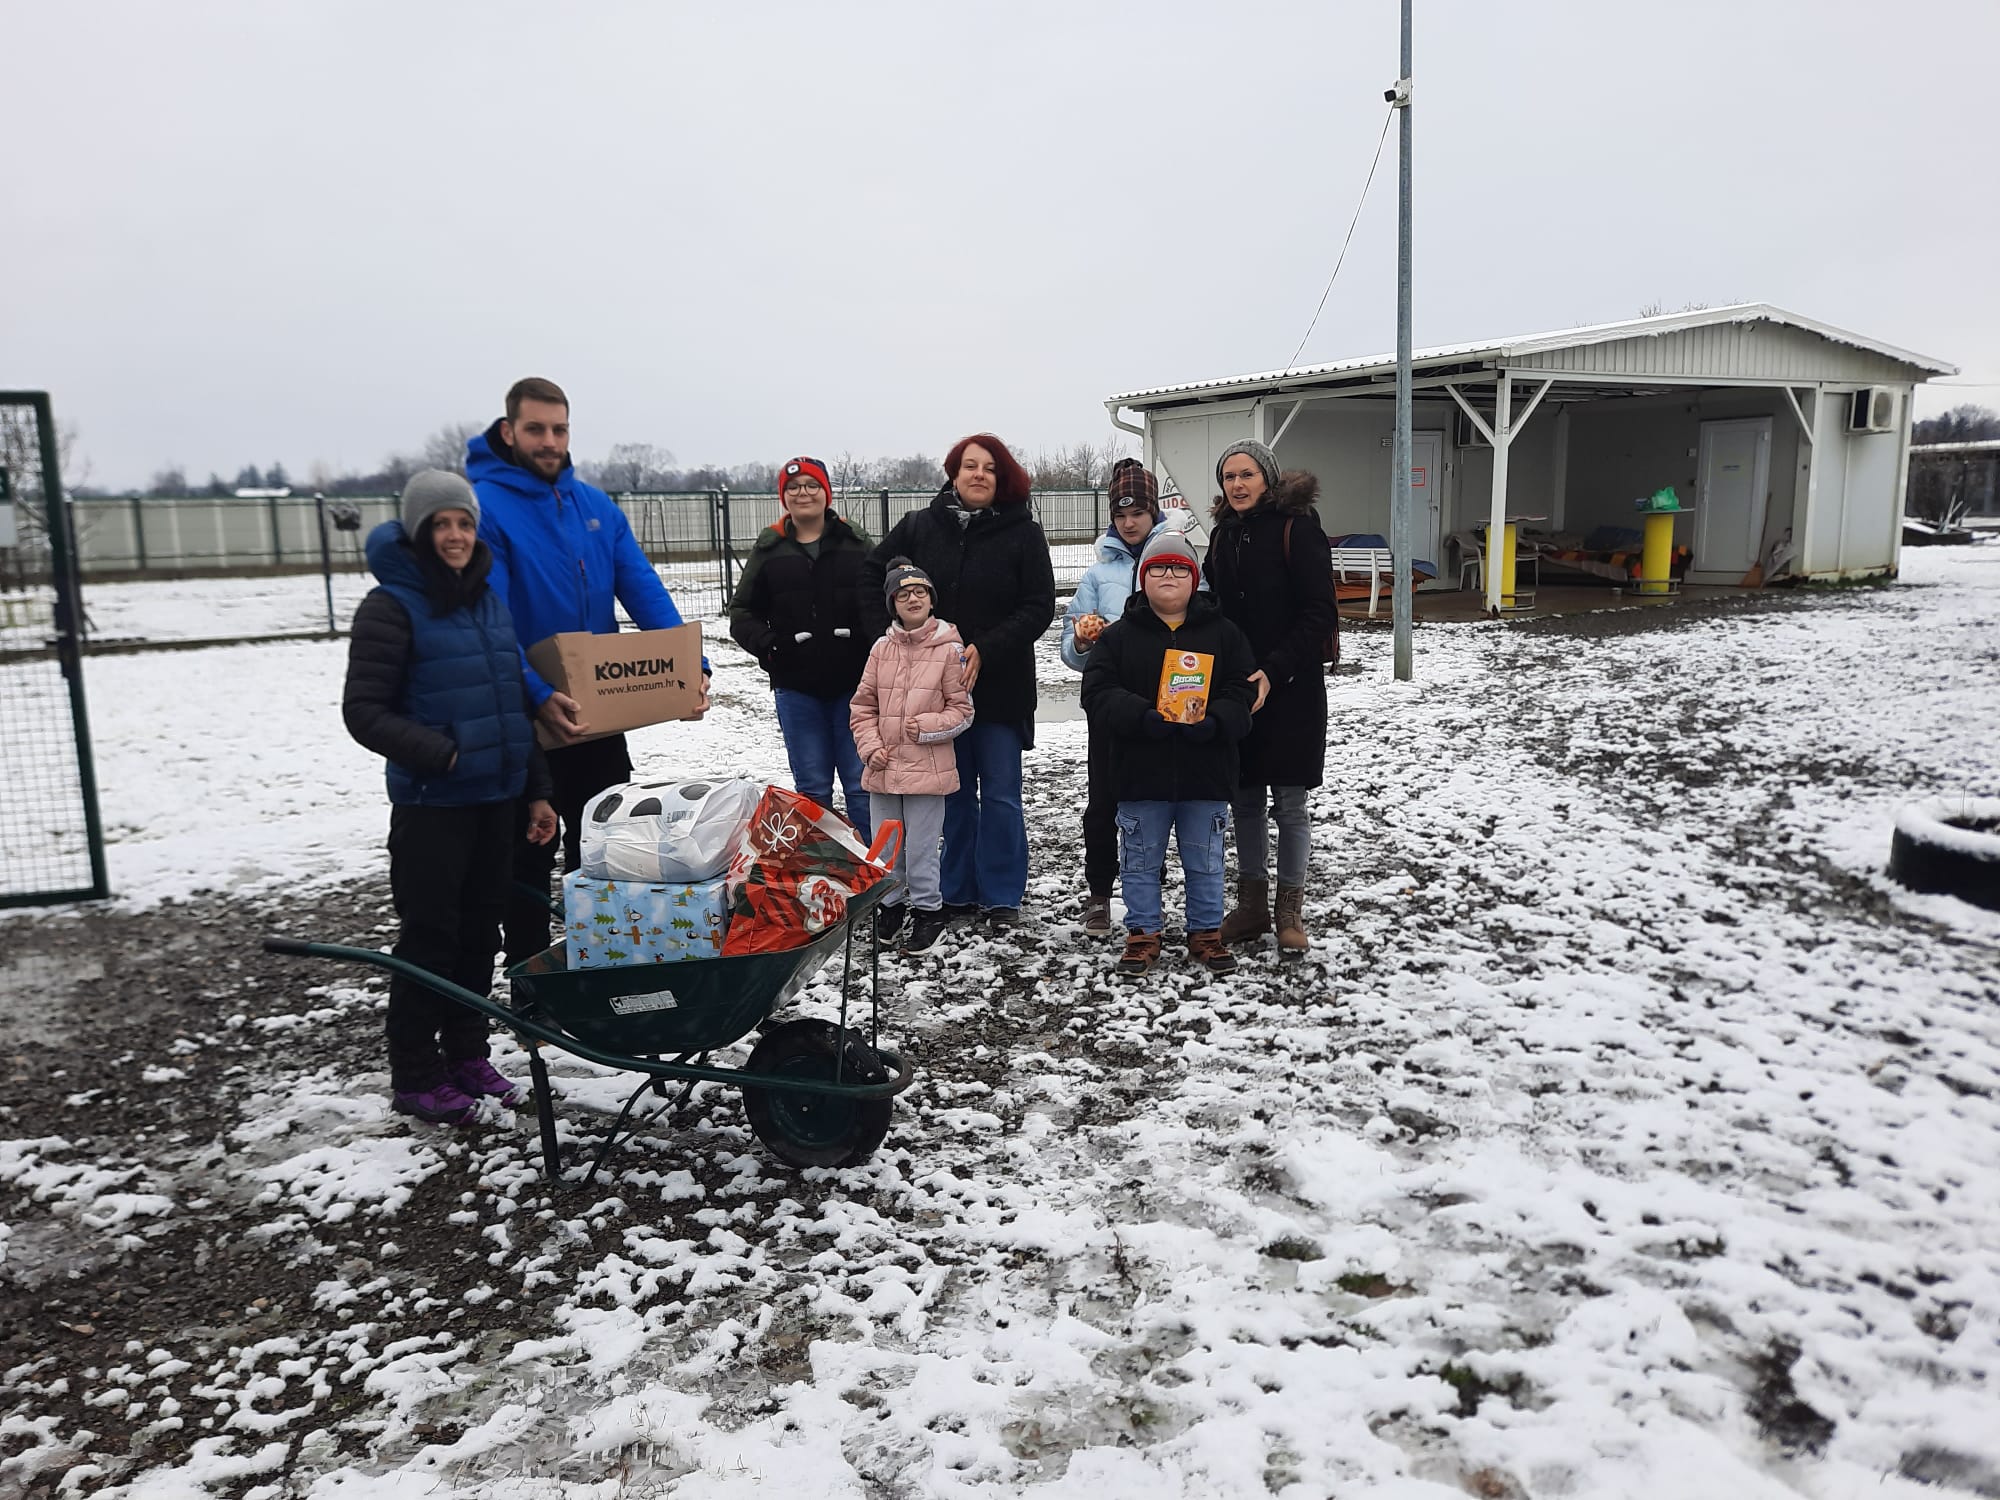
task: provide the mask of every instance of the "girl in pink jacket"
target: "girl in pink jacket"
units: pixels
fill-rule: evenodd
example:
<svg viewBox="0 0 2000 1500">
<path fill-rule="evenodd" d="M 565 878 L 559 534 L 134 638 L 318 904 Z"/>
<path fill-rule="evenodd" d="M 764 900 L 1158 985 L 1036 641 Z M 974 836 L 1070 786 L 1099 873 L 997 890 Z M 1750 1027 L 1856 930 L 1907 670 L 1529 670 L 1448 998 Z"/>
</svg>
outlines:
<svg viewBox="0 0 2000 1500">
<path fill-rule="evenodd" d="M 888 563 L 884 595 L 895 622 L 873 647 L 851 702 L 850 721 L 875 826 L 894 818 L 903 824 L 902 855 L 878 918 L 878 932 L 886 941 L 902 931 L 907 909 L 915 909 L 901 948 L 908 954 L 929 949 L 947 924 L 942 904 L 940 847 L 946 798 L 960 787 L 954 739 L 973 721 L 973 705 L 964 678 L 963 644 L 955 627 L 933 616 L 936 594 L 931 579 L 906 557 Z"/>
</svg>

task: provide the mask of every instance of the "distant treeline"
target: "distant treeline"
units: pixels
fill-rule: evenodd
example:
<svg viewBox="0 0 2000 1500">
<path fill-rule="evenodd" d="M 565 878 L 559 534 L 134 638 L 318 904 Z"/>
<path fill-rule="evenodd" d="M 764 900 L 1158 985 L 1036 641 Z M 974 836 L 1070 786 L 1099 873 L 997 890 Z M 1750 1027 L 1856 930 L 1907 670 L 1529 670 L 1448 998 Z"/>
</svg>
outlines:
<svg viewBox="0 0 2000 1500">
<path fill-rule="evenodd" d="M 374 471 L 336 471 L 321 461 L 298 473 L 278 461 L 265 468 L 244 464 L 229 478 L 216 471 L 198 480 L 176 465 L 160 469 L 143 489 L 116 491 L 75 485 L 78 495 L 227 496 L 241 490 L 285 489 L 334 496 L 397 494 L 412 474 L 431 467 L 463 472 L 466 440 L 484 429 L 484 423 L 454 423 L 436 430 L 415 453 L 390 453 Z M 577 471 L 587 480 L 613 492 L 677 492 L 727 489 L 740 493 L 773 492 L 778 468 L 792 454 L 777 455 L 772 461 L 684 466 L 668 448 L 650 442 L 615 443 L 601 458 L 577 458 Z M 1041 490 L 1070 490 L 1100 488 L 1115 460 L 1132 452 L 1129 442 L 1115 438 L 1096 444 L 1080 442 L 1058 448 L 1014 449 Z M 867 458 L 846 452 L 820 455 L 838 491 L 885 489 L 904 491 L 934 489 L 943 479 L 941 454 Z"/>
</svg>

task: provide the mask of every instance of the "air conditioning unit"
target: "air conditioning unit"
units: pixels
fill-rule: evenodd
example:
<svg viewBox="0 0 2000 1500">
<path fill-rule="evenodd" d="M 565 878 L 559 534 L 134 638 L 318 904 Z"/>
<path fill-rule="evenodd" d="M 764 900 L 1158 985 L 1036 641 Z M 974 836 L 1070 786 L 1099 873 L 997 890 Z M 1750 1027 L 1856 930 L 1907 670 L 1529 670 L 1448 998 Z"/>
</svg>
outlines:
<svg viewBox="0 0 2000 1500">
<path fill-rule="evenodd" d="M 1455 446 L 1462 449 L 1491 447 L 1490 442 L 1465 411 L 1460 410 L 1455 413 L 1454 440 Z M 1490 428 L 1491 420 L 1489 416 L 1488 421 Z"/>
<path fill-rule="evenodd" d="M 1852 402 L 1847 429 L 1851 433 L 1886 433 L 1894 430 L 1896 415 L 1895 390 L 1889 387 L 1876 386 L 1863 388 L 1852 393 Z"/>
</svg>

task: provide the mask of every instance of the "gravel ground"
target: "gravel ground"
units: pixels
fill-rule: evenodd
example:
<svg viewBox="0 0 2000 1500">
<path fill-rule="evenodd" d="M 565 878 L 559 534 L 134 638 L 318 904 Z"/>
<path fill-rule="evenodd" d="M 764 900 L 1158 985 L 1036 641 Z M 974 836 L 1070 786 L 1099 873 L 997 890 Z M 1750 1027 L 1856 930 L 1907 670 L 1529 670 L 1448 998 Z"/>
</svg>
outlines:
<svg viewBox="0 0 2000 1500">
<path fill-rule="evenodd" d="M 1116 987 L 1072 926 L 1067 874 L 1037 875 L 1024 931 L 891 972 L 890 1024 L 923 1069 L 876 1171 L 791 1174 L 759 1154 L 732 1092 L 704 1085 L 680 1125 L 647 1128 L 597 1186 L 546 1187 L 529 1116 L 450 1133 L 397 1120 L 348 1131 L 359 1111 L 380 1109 L 380 980 L 260 951 L 268 930 L 380 946 L 394 931 L 381 890 L 329 887 L 307 915 L 266 897 L 16 918 L 5 924 L 0 996 L 11 1017 L 0 1139 L 0 1483 L 31 1497 L 84 1491 L 199 1457 L 210 1493 L 268 1495 L 350 1462 L 378 1471 L 452 1446 L 503 1403 L 592 1367 L 590 1291 L 645 1308 L 659 1367 L 723 1347 L 706 1420 L 748 1424 L 779 1411 L 778 1387 L 810 1377 L 812 1346 L 840 1328 L 825 1299 L 868 1296 L 879 1275 L 1057 1284 L 1072 1274 L 1029 1247 L 972 1241 L 940 1203 L 1014 1152 L 1041 1152 L 1043 1173 L 1099 1179 L 1107 1201 L 1163 1213 L 1161 1183 L 1105 1145 L 1215 1072 L 1282 1092 L 1307 1075 L 1341 1082 L 1316 1119 L 1425 1153 L 1453 1139 L 1451 1066 L 1439 1061 L 1451 978 L 1470 967 L 1532 984 L 1583 970 L 1536 908 L 1510 805 L 1413 841 L 1410 760 L 1440 743 L 1385 720 L 1379 743 L 1345 768 L 1308 912 L 1326 940 L 1297 968 L 1259 958 L 1220 996 L 1183 971 L 1140 987 Z M 1941 951 L 1961 998 L 2000 990 L 1995 950 L 1912 914 L 1866 874 L 1767 835 L 1769 810 L 1884 772 L 1834 735 L 1735 762 L 1715 750 L 1742 714 L 1613 655 L 1571 693 L 1514 709 L 1510 764 L 1545 766 L 1663 826 L 1709 795 L 1761 815 L 1711 820 L 1699 854 L 1723 864 L 1702 919 L 1716 930 L 1766 922 L 1801 966 L 1824 924 L 1845 956 L 1892 975 Z M 1706 607 L 1514 623 L 1489 638 L 1515 684 L 1554 682 L 1594 650 L 1641 631 L 1666 654 L 1678 634 L 1855 603 L 1765 595 Z M 1836 1424 L 1792 1387 L 1797 1348 L 1763 1338 L 1734 1351 L 1743 1399 L 1774 1454 L 1818 1452 Z M 1207 1096 L 1192 1118 L 1231 1121 L 1204 1156 L 1265 1197 L 1295 1196 L 1261 1101 L 1232 1118 Z M 1942 1080 L 1973 1105 L 1991 1100 L 1991 1076 L 1921 1033 L 1866 1025 L 1903 1079 Z M 1028 792 L 1038 872 L 1065 866 L 1056 844 L 1082 796 L 1073 758 L 1040 762 Z M 1129 1401 L 1063 1436 L 1009 1430 L 1017 1462 L 1054 1465 L 1088 1442 L 1158 1441 Z M 820 1265 L 810 1227 L 851 1220 L 888 1226 L 869 1271 Z M 608 1081 L 582 1066 L 561 1068 L 570 1155 L 602 1130 Z M 1509 1378 L 1438 1354 L 1426 1367 L 1467 1416 Z M 1906 1456 L 1904 1473 L 2000 1494 L 1994 1471 L 1944 1449 Z M 1888 1294 L 1922 1312 L 1944 1344 L 1963 1332 L 1965 1300 L 1922 1280 Z M 1091 1296 L 1136 1307 L 1149 1272 L 1115 1238 Z M 1669 945 L 1659 960 L 1675 995 L 1728 995 L 1707 956 Z M 1085 1081 L 1030 1145 L 1024 1072 Z M 1592 1298 L 1605 1290 L 1562 1256 L 1533 1269 L 1534 1296 Z M 686 1260 L 648 1282 L 643 1237 L 665 1231 L 691 1242 Z M 855 1462 L 887 1494 L 929 1494 L 884 1452 Z M 296 1169 L 302 1141 L 343 1140 L 319 1190 Z M 1150 1380 L 1180 1346 L 1136 1335 L 1130 1381 Z M 1466 688 L 1462 738 L 1469 747 L 1505 699 Z M 1455 1480 L 1477 1494 L 1526 1494 L 1522 1482 L 1466 1463 Z M 1409 1289 L 1375 1271 L 1342 1280 L 1355 1299 L 1388 1301 Z M 1279 1235 L 1262 1248 L 1267 1264 L 1319 1259 L 1316 1246 Z M 1439 990 L 1436 1010 L 1374 1002 L 1400 987 Z M 1828 1170 L 1850 1183 L 1874 1170 L 1827 1143 Z M 1671 1255 L 1691 1264 L 1720 1251 L 1696 1235 Z M 1611 901 L 1596 926 L 1646 927 Z M 1386 635 L 1361 631 L 1350 651 L 1386 652 Z M 1553 842 L 1568 808 L 1534 808 Z M 455 1364 L 491 1369 L 473 1388 L 451 1378 Z M 1399 1441 L 1416 1454 L 1436 1444 L 1413 1426 Z M 1421 1214 L 1467 1201 L 1439 1188 Z M 654 1460 L 610 1454 L 597 1474 Z M 743 1271 L 746 1241 L 771 1269 Z"/>
</svg>

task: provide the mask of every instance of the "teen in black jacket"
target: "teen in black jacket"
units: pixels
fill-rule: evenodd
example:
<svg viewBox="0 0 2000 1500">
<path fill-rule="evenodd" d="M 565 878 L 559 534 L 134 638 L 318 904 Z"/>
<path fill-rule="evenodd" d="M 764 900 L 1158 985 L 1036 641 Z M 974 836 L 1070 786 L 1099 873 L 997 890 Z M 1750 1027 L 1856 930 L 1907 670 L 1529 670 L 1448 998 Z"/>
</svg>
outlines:
<svg viewBox="0 0 2000 1500">
<path fill-rule="evenodd" d="M 1140 561 L 1141 592 L 1091 649 L 1083 679 L 1082 700 L 1093 734 L 1109 737 L 1121 851 L 1121 883 L 1129 935 L 1119 971 L 1134 976 L 1146 973 L 1160 954 L 1160 877 L 1170 829 L 1186 874 L 1188 952 L 1215 974 L 1232 971 L 1236 962 L 1222 942 L 1224 836 L 1238 775 L 1238 742 L 1250 732 L 1254 663 L 1248 643 L 1209 595 L 1196 592 L 1199 570 L 1184 535 L 1163 531 L 1149 541 Z M 1177 723 L 1161 713 L 1158 696 L 1165 669 L 1194 673 L 1198 654 L 1210 657 L 1205 709 L 1196 723 Z"/>
<path fill-rule="evenodd" d="M 864 606 L 871 611 L 871 638 L 889 625 L 882 583 L 891 558 L 906 556 L 935 583 L 937 616 L 956 626 L 966 646 L 966 679 L 975 707 L 975 723 L 955 740 L 961 788 L 947 800 L 941 888 L 947 911 L 961 919 L 976 910 L 1002 926 L 1016 921 L 1028 874 L 1028 848 L 1021 799 L 1021 756 L 1032 744 L 1036 702 L 1034 642 L 1054 624 L 1055 592 L 1048 543 L 1028 507 L 1030 478 L 996 436 L 977 434 L 956 444 L 946 458 L 947 483 L 926 509 L 907 515 L 871 553 L 864 571 Z"/>
<path fill-rule="evenodd" d="M 769 676 L 796 790 L 831 809 L 836 771 L 844 789 L 846 816 L 866 840 L 871 834 L 870 806 L 850 725 L 851 700 L 876 635 L 863 608 L 862 574 L 869 544 L 867 537 L 830 509 L 830 482 L 823 464 L 803 456 L 786 462 L 779 477 L 785 518 L 759 535 L 730 603 L 730 635 L 756 658 Z"/>
</svg>

